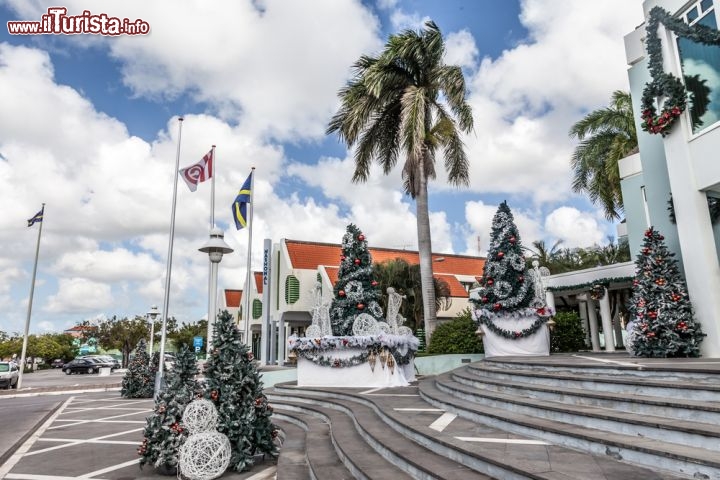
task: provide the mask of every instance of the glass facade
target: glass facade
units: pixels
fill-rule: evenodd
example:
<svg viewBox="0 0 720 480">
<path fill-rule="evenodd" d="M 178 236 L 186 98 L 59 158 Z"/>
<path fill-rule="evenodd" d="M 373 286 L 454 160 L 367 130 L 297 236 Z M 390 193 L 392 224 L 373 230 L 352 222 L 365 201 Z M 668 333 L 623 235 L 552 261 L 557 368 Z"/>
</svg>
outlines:
<svg viewBox="0 0 720 480">
<path fill-rule="evenodd" d="M 684 80 L 689 96 L 688 110 L 691 116 L 692 128 L 693 133 L 698 133 L 719 121 L 720 117 L 720 45 L 705 45 L 683 37 L 678 37 L 677 42 Z M 717 30 L 716 10 L 712 0 L 702 0 L 692 5 L 681 17 L 690 25 L 703 25 Z"/>
</svg>

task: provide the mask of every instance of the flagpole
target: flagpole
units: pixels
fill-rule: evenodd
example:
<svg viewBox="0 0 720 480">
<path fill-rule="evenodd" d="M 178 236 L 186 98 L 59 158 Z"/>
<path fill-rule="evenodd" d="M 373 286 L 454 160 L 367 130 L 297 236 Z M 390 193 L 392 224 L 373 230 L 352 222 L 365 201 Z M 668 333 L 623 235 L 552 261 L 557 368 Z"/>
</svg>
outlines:
<svg viewBox="0 0 720 480">
<path fill-rule="evenodd" d="M 244 293 L 246 306 L 245 311 L 245 317 L 244 340 L 249 349 L 252 350 L 252 343 L 249 337 L 250 333 L 250 320 L 251 316 L 250 305 L 250 288 L 252 276 L 251 262 L 252 256 L 252 228 L 254 212 L 254 196 L 255 198 L 254 183 L 255 178 L 254 175 L 255 166 L 251 168 L 251 182 L 250 189 L 251 195 L 249 208 L 248 229 L 248 243 L 247 268 L 246 291 Z"/>
<path fill-rule="evenodd" d="M 163 381 L 164 361 L 166 337 L 167 321 L 169 306 L 169 300 L 174 237 L 177 193 L 182 129 L 184 119 L 182 116 L 178 118 L 179 125 L 178 130 L 178 137 L 175 168 L 174 173 L 174 180 L 173 195 L 171 211 L 171 219 L 169 239 L 167 259 L 164 298 L 162 314 L 162 327 L 159 364 L 155 380 L 155 396 L 157 396 Z"/>
<path fill-rule="evenodd" d="M 33 270 L 27 313 L 24 331 L 23 343 L 21 353 L 20 365 L 17 386 L 18 391 L 22 387 L 22 383 L 26 357 L 26 352 L 28 340 L 29 327 L 30 323 L 34 292 L 39 253 L 40 242 L 42 229 L 44 222 L 44 212 L 45 202 L 42 206 L 43 217 L 40 223 L 37 240 L 34 265 Z"/>
<path fill-rule="evenodd" d="M 211 186 L 211 208 L 210 225 L 210 229 L 215 228 L 215 181 L 216 173 L 215 175 L 216 167 L 216 160 L 215 151 L 216 145 L 212 145 L 212 149 L 211 160 L 212 163 L 211 168 L 211 177 L 212 181 Z"/>
</svg>

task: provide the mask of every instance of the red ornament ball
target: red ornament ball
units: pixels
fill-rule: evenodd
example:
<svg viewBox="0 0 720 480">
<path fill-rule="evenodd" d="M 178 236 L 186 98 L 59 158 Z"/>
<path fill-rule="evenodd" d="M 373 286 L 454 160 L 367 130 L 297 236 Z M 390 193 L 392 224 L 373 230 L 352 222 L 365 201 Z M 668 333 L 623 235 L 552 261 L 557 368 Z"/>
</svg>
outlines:
<svg viewBox="0 0 720 480">
<path fill-rule="evenodd" d="M 340 290 L 339 289 L 338 294 L 340 297 L 344 297 L 346 294 L 344 290 Z"/>
<path fill-rule="evenodd" d="M 511 244 L 515 244 L 516 242 L 516 238 L 515 236 L 511 236 L 509 239 L 509 241 Z"/>
<path fill-rule="evenodd" d="M 378 285 L 378 282 L 374 280 L 371 282 L 371 286 L 375 287 L 376 286 Z"/>
<path fill-rule="evenodd" d="M 365 236 L 363 234 L 359 234 L 361 235 L 358 235 L 358 239 L 359 241 L 363 241 L 365 240 Z"/>
<path fill-rule="evenodd" d="M 492 286 L 494 284 L 494 280 L 491 278 L 489 278 L 486 283 L 488 284 L 486 285 Z"/>
<path fill-rule="evenodd" d="M 363 310 L 365 307 L 365 305 L 361 303 L 359 303 L 358 305 L 357 303 L 357 308 L 361 310 Z"/>
<path fill-rule="evenodd" d="M 500 251 L 497 253 L 497 257 L 501 259 L 504 257 L 504 252 Z"/>
<path fill-rule="evenodd" d="M 341 255 L 340 259 L 343 261 L 347 258 L 346 257 L 345 255 Z"/>
<path fill-rule="evenodd" d="M 488 297 L 484 296 L 483 296 L 481 300 L 482 300 L 483 303 L 487 303 L 488 301 Z"/>
<path fill-rule="evenodd" d="M 493 309 L 496 310 L 500 310 L 501 306 L 501 304 L 500 303 L 496 303 L 493 305 Z"/>
<path fill-rule="evenodd" d="M 524 277 L 525 276 L 521 275 L 518 278 L 518 280 L 520 283 L 524 282 Z"/>
<path fill-rule="evenodd" d="M 360 265 L 361 261 L 360 259 L 355 259 L 354 261 L 355 265 Z"/>
</svg>

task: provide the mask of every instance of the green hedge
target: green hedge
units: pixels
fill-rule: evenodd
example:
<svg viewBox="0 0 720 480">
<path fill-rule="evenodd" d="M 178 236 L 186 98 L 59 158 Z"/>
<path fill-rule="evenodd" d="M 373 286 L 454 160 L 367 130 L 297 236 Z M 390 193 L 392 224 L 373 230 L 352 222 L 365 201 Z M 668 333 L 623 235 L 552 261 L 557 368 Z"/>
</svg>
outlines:
<svg viewBox="0 0 720 480">
<path fill-rule="evenodd" d="M 558 312 L 554 317 L 555 327 L 551 334 L 551 352 L 555 353 L 562 352 L 574 352 L 586 349 L 585 336 L 578 313 L 574 312 Z"/>
<path fill-rule="evenodd" d="M 432 336 L 428 350 L 428 354 L 469 354 L 484 353 L 482 342 L 475 334 L 478 325 L 472 320 L 469 309 L 465 311 L 452 320 L 437 326 Z"/>
</svg>

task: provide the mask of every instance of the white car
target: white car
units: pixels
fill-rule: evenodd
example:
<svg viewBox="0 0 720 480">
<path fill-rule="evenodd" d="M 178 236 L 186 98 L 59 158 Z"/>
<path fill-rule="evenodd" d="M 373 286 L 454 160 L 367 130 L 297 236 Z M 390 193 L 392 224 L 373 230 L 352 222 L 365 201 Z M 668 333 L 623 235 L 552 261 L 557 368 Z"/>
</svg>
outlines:
<svg viewBox="0 0 720 480">
<path fill-rule="evenodd" d="M 17 388 L 17 385 L 19 377 L 19 369 L 16 363 L 12 362 L 0 362 L 0 388 L 10 389 L 11 388 Z"/>
</svg>

